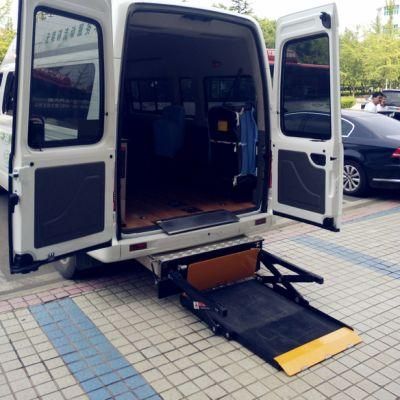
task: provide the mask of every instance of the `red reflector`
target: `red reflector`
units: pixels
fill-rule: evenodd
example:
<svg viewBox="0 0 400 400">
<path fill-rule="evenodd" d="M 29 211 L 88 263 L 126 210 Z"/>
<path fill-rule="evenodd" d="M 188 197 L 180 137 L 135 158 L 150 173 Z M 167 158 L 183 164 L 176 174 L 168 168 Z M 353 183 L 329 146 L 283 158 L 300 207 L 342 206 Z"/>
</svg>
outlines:
<svg viewBox="0 0 400 400">
<path fill-rule="evenodd" d="M 132 252 L 133 251 L 143 250 L 147 248 L 147 243 L 136 243 L 138 244 L 133 244 L 129 246 L 129 250 Z"/>
<path fill-rule="evenodd" d="M 400 148 L 398 148 L 393 152 L 392 157 L 393 158 L 400 158 Z"/>
<path fill-rule="evenodd" d="M 264 224 L 267 222 L 266 218 L 261 218 L 259 219 L 258 219 L 255 221 L 255 225 L 259 225 Z"/>
</svg>

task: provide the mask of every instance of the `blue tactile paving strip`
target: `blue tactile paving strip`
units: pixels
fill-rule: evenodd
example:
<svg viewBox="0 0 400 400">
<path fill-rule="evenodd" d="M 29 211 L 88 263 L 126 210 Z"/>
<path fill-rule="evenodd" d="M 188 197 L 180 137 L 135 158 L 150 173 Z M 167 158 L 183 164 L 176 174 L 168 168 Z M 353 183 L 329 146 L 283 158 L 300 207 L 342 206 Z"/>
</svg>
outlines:
<svg viewBox="0 0 400 400">
<path fill-rule="evenodd" d="M 56 350 L 62 358 L 72 374 L 90 399 L 97 400 L 113 399 L 124 400 L 155 400 L 161 399 L 152 388 L 130 364 L 81 310 L 72 299 L 68 298 L 30 307 L 30 311 L 53 345 Z"/>
<path fill-rule="evenodd" d="M 309 235 L 301 235 L 290 240 L 293 241 L 333 256 L 353 263 L 391 277 L 391 278 L 400 279 L 400 265 L 388 262 L 379 258 L 373 257 L 361 252 L 356 251 L 352 249 L 319 239 Z"/>
<path fill-rule="evenodd" d="M 382 217 L 389 215 L 396 214 L 400 212 L 400 207 L 395 207 L 388 210 L 379 211 L 372 214 L 366 216 L 356 217 L 355 218 L 345 222 L 344 224 L 350 224 L 362 221 L 366 221 Z"/>
</svg>

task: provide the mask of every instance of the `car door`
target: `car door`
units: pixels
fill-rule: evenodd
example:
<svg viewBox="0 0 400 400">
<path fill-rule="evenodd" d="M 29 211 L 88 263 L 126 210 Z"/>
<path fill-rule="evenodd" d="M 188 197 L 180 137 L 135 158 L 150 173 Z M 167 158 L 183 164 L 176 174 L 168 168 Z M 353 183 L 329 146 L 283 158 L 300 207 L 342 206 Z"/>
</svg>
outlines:
<svg viewBox="0 0 400 400">
<path fill-rule="evenodd" d="M 16 83 L 14 107 L 12 148 L 9 167 L 9 183 L 10 267 L 11 273 L 24 273 L 36 270 L 39 266 L 78 251 L 105 246 L 111 242 L 113 235 L 113 207 L 115 140 L 115 116 L 111 6 L 111 0 L 51 0 L 20 0 L 17 42 Z"/>
<path fill-rule="evenodd" d="M 286 16 L 277 21 L 276 54 L 274 80 L 274 107 L 271 120 L 272 128 L 272 209 L 275 214 L 317 225 L 333 231 L 339 230 L 342 199 L 342 168 L 343 152 L 341 140 L 339 77 L 338 34 L 336 5 L 332 4 Z M 308 120 L 306 124 L 297 126 L 291 122 L 292 116 L 298 113 Z"/>
</svg>

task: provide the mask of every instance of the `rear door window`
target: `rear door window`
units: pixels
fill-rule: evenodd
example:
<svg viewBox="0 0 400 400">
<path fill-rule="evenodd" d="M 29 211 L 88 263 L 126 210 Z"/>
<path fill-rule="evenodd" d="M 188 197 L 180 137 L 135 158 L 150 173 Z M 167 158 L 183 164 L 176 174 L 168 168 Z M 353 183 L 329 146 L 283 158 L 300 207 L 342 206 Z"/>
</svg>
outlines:
<svg viewBox="0 0 400 400">
<path fill-rule="evenodd" d="M 327 140 L 331 139 L 330 72 L 329 39 L 327 35 L 320 35 L 312 37 L 307 37 L 290 41 L 285 44 L 284 49 L 281 82 L 281 128 L 283 133 L 288 136 Z M 286 116 L 298 112 L 307 112 L 311 114 L 306 126 L 302 130 L 292 129 L 292 126 L 286 124 Z"/>
<path fill-rule="evenodd" d="M 35 35 L 33 53 L 33 66 L 31 76 L 30 118 L 41 122 L 44 126 L 44 132 L 30 125 L 28 140 L 29 145 L 33 148 L 40 148 L 66 146 L 97 143 L 102 137 L 104 118 L 103 90 L 104 86 L 103 66 L 100 60 L 100 53 L 99 48 L 101 44 L 100 29 L 95 22 L 53 13 L 44 9 L 36 11 L 35 26 Z"/>
</svg>

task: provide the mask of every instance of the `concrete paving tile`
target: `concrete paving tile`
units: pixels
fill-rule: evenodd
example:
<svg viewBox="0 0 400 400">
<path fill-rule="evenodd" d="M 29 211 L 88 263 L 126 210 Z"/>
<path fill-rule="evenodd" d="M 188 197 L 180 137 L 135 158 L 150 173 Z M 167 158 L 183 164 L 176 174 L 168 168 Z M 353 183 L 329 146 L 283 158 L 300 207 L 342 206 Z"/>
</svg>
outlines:
<svg viewBox="0 0 400 400">
<path fill-rule="evenodd" d="M 27 400 L 36 399 L 37 397 L 37 395 L 34 389 L 33 388 L 29 388 L 19 392 L 15 393 L 15 398 L 18 400 Z"/>
<path fill-rule="evenodd" d="M 251 392 L 244 388 L 241 389 L 233 393 L 232 394 L 232 398 L 236 400 L 251 400 L 255 399 L 255 397 Z"/>
<path fill-rule="evenodd" d="M 186 383 L 180 385 L 176 388 L 186 397 L 187 397 L 199 391 L 200 391 L 199 387 L 194 384 L 195 383 L 190 382 L 186 382 Z"/>
</svg>

